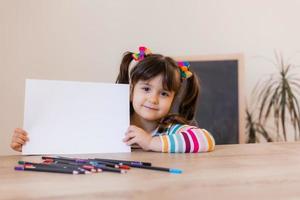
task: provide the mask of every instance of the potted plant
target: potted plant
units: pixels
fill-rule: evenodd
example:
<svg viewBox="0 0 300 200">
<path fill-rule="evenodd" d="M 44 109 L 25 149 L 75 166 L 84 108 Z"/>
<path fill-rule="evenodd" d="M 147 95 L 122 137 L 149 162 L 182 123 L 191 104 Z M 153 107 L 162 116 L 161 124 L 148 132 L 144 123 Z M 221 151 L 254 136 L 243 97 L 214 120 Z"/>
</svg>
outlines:
<svg viewBox="0 0 300 200">
<path fill-rule="evenodd" d="M 294 141 L 299 140 L 300 128 L 300 110 L 299 103 L 297 98 L 300 93 L 300 80 L 293 71 L 297 66 L 293 65 L 288 62 L 286 62 L 281 54 L 275 52 L 275 62 L 272 62 L 277 68 L 278 71 L 262 81 L 257 84 L 254 90 L 254 93 L 256 97 L 259 111 L 258 123 L 254 122 L 252 125 L 256 131 L 260 130 L 264 133 L 264 128 L 267 122 L 273 121 L 276 129 L 277 141 L 282 140 L 282 135 L 285 141 L 287 141 L 287 127 L 290 123 L 294 130 Z M 251 114 L 249 111 L 247 114 L 251 121 Z"/>
<path fill-rule="evenodd" d="M 254 112 L 249 110 L 248 106 L 246 109 L 246 131 L 248 136 L 247 143 L 254 143 L 259 142 L 259 139 L 258 134 L 262 135 L 268 143 L 269 142 L 273 142 L 273 140 L 270 136 L 268 132 L 264 127 L 254 116 Z"/>
</svg>

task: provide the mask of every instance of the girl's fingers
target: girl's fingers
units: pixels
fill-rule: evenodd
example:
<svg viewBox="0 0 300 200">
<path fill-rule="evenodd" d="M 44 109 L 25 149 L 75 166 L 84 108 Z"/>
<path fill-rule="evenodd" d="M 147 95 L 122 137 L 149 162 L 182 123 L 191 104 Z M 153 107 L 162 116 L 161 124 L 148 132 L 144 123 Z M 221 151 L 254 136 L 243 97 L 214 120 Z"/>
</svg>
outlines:
<svg viewBox="0 0 300 200">
<path fill-rule="evenodd" d="M 134 137 L 136 135 L 135 132 L 134 132 L 130 131 L 132 132 L 128 132 L 127 131 L 126 136 Z"/>
<path fill-rule="evenodd" d="M 17 129 L 19 128 L 15 129 L 15 131 L 13 135 L 13 138 L 20 138 L 26 141 L 28 141 L 29 140 L 28 135 L 24 130 L 20 129 L 22 131 L 20 131 Z"/>
<path fill-rule="evenodd" d="M 22 150 L 22 145 L 21 145 L 17 143 L 13 142 L 12 144 L 11 142 L 11 148 L 17 151 L 21 152 Z"/>
<path fill-rule="evenodd" d="M 17 143 L 21 145 L 25 144 L 26 142 L 27 141 L 20 138 L 15 138 L 13 142 Z"/>
<path fill-rule="evenodd" d="M 27 135 L 26 131 L 20 128 L 16 128 L 14 132 L 16 133 L 20 133 L 25 134 Z"/>
<path fill-rule="evenodd" d="M 28 136 L 27 131 L 26 133 L 23 129 L 17 128 L 16 128 L 14 132 L 14 136 L 17 137 L 21 137 L 27 140 L 28 140 Z"/>
<path fill-rule="evenodd" d="M 15 142 L 12 142 L 11 145 L 12 148 L 14 149 L 18 147 L 19 146 L 21 145 Z"/>
<path fill-rule="evenodd" d="M 27 135 L 28 134 L 19 134 L 17 137 L 24 140 L 24 141 L 28 141 L 29 139 Z"/>
<path fill-rule="evenodd" d="M 123 142 L 126 142 L 130 139 L 128 135 L 127 135 L 123 138 Z"/>
<path fill-rule="evenodd" d="M 136 144 L 136 138 L 133 138 L 126 142 L 127 146 L 128 144 L 129 146 L 134 144 L 135 142 Z"/>
<path fill-rule="evenodd" d="M 10 145 L 12 149 L 13 149 L 20 152 L 22 151 L 22 147 L 29 139 L 27 135 L 29 135 L 24 130 L 20 128 L 16 128 L 14 131 L 14 133 L 12 139 L 11 145 Z"/>
<path fill-rule="evenodd" d="M 127 132 L 125 137 L 124 137 L 123 141 L 126 142 L 132 138 L 136 137 L 135 136 L 134 132 Z"/>
</svg>

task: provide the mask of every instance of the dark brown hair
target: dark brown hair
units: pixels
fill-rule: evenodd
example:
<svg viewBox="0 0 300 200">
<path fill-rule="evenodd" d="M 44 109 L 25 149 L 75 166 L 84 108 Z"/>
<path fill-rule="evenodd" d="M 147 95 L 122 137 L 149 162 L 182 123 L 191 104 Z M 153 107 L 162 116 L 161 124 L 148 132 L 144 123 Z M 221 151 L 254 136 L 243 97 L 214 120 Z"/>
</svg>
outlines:
<svg viewBox="0 0 300 200">
<path fill-rule="evenodd" d="M 197 100 L 199 93 L 200 88 L 198 79 L 196 75 L 194 75 L 189 78 L 185 80 L 180 79 L 178 75 L 180 75 L 180 70 L 176 62 L 172 58 L 164 56 L 160 54 L 150 54 L 146 56 L 143 60 L 137 62 L 136 64 L 129 73 L 129 67 L 133 59 L 132 52 L 126 52 L 123 57 L 120 67 L 120 70 L 117 78 L 116 83 L 120 83 L 127 84 L 131 83 L 133 87 L 140 80 L 146 81 L 151 79 L 159 75 L 163 75 L 163 88 L 166 90 L 175 92 L 175 96 L 173 102 L 171 110 L 174 110 L 174 103 L 175 99 L 178 104 L 177 113 L 170 114 L 163 118 L 160 123 L 159 131 L 162 131 L 168 124 L 172 123 L 189 124 L 190 121 L 193 120 L 196 109 Z M 130 115 L 134 112 L 132 105 L 130 102 Z"/>
</svg>

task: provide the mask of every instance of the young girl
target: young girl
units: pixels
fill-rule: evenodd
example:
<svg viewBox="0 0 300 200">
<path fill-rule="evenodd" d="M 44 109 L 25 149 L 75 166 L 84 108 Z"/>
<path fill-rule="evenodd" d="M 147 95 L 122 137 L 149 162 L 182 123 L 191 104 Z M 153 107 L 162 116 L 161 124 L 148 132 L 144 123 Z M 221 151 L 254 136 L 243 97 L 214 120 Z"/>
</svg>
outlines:
<svg viewBox="0 0 300 200">
<path fill-rule="evenodd" d="M 139 47 L 139 53 L 126 52 L 121 62 L 119 74 L 117 78 L 116 83 L 130 84 L 130 119 L 131 123 L 123 140 L 128 145 L 138 145 L 143 149 L 148 151 L 169 152 L 205 152 L 214 150 L 215 144 L 213 137 L 208 131 L 189 125 L 194 117 L 199 90 L 199 85 L 197 77 L 189 70 L 189 66 L 187 62 L 182 62 L 176 63 L 172 58 L 157 54 L 152 54 L 146 47 Z M 17 151 L 22 151 L 22 145 L 28 141 L 27 133 L 21 129 L 16 129 L 12 140 L 11 147 Z M 179 105 L 176 114 L 169 111 L 176 110 L 174 101 Z M 132 71 L 128 69 L 133 60 L 135 61 Z"/>
</svg>

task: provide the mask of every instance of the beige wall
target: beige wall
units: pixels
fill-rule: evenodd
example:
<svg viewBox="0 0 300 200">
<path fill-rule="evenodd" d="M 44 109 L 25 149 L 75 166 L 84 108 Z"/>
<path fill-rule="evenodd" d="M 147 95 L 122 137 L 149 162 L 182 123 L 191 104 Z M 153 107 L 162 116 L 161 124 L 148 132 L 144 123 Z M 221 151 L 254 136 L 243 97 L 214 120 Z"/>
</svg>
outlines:
<svg viewBox="0 0 300 200">
<path fill-rule="evenodd" d="M 113 82 L 115 78 L 122 53 L 126 50 L 135 50 L 139 44 L 146 44 L 154 51 L 174 56 L 241 53 L 245 53 L 246 79 L 246 92 L 248 96 L 258 78 L 273 70 L 272 66 L 258 58 L 260 56 L 272 58 L 274 49 L 278 49 L 284 52 L 287 57 L 292 56 L 298 52 L 300 48 L 299 35 L 300 1 L 296 0 L 281 1 L 265 0 L 244 1 L 236 0 L 221 1 L 217 0 L 187 0 L 183 1 L 169 0 L 154 0 L 150 1 L 142 0 L 98 0 L 0 0 L 0 154 L 9 154 L 16 153 L 9 149 L 9 142 L 11 138 L 12 130 L 16 127 L 22 127 L 23 119 L 24 83 L 26 78 Z"/>
</svg>

